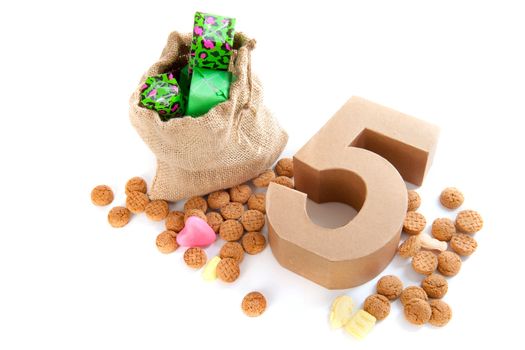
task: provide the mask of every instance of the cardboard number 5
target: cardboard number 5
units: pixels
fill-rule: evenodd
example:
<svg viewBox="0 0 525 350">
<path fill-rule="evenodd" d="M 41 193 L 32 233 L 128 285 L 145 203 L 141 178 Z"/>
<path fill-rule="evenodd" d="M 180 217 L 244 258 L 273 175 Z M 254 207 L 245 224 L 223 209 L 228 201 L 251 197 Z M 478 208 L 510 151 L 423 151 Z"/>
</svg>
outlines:
<svg viewBox="0 0 525 350">
<path fill-rule="evenodd" d="M 436 126 L 357 97 L 352 97 L 294 156 L 295 190 L 272 183 L 267 192 L 267 214 L 269 226 L 269 241 L 274 255 L 281 265 L 329 289 L 341 289 L 354 287 L 370 280 L 379 274 L 388 264 L 396 252 L 407 207 L 407 191 L 403 179 L 418 185 L 422 183 L 431 163 L 436 146 L 439 131 Z M 308 216 L 306 208 L 307 196 L 314 201 L 320 203 L 333 201 L 344 202 L 358 210 L 358 214 L 344 226 L 333 229 L 319 226 L 313 223 Z"/>
</svg>

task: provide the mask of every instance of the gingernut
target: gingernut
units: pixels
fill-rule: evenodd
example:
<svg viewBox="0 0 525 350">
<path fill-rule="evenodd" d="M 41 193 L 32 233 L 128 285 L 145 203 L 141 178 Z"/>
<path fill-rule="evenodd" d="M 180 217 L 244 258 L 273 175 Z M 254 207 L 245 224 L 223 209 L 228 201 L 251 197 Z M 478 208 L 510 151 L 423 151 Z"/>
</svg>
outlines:
<svg viewBox="0 0 525 350">
<path fill-rule="evenodd" d="M 421 214 L 413 211 L 409 211 L 406 215 L 403 225 L 403 231 L 411 235 L 416 235 L 423 231 L 426 225 L 426 221 L 425 217 Z"/>
<path fill-rule="evenodd" d="M 452 235 L 456 233 L 456 229 L 455 225 L 453 221 L 447 218 L 437 218 L 432 224 L 431 232 L 434 237 L 439 240 L 449 242 L 452 237 Z"/>
<path fill-rule="evenodd" d="M 438 271 L 445 276 L 455 276 L 460 270 L 462 262 L 459 255 L 453 252 L 449 251 L 444 251 L 438 255 Z"/>
<path fill-rule="evenodd" d="M 266 244 L 266 238 L 259 232 L 247 232 L 242 238 L 242 246 L 247 254 L 254 255 L 260 253 L 265 248 Z"/>
<path fill-rule="evenodd" d="M 420 251 L 421 247 L 421 243 L 419 238 L 418 235 L 408 237 L 399 247 L 398 250 L 399 255 L 404 258 L 407 258 L 412 257 L 418 253 Z"/>
<path fill-rule="evenodd" d="M 284 176 L 279 176 L 275 178 L 270 181 L 279 184 L 285 186 L 292 189 L 294 188 L 294 183 L 292 179 L 288 177 Z"/>
<path fill-rule="evenodd" d="M 221 225 L 224 221 L 222 216 L 218 213 L 216 212 L 210 212 L 206 214 L 206 218 L 209 226 L 212 228 L 215 233 L 218 233 Z"/>
<path fill-rule="evenodd" d="M 458 213 L 455 224 L 458 231 L 471 234 L 475 233 L 481 230 L 483 226 L 483 220 L 480 214 L 473 210 L 465 210 Z"/>
<path fill-rule="evenodd" d="M 184 212 L 178 211 L 171 211 L 167 216 L 165 222 L 165 226 L 167 230 L 173 231 L 178 233 L 179 232 L 184 228 L 184 221 L 185 223 L 184 216 Z"/>
<path fill-rule="evenodd" d="M 205 251 L 201 248 L 197 247 L 193 247 L 186 250 L 183 256 L 183 258 L 186 264 L 187 265 L 192 268 L 197 269 L 201 268 L 202 267 L 206 264 L 207 260 L 207 256 Z"/>
<path fill-rule="evenodd" d="M 275 173 L 279 176 L 285 176 L 290 178 L 294 176 L 293 162 L 293 158 L 281 158 L 277 163 L 275 167 Z"/>
<path fill-rule="evenodd" d="M 236 202 L 231 202 L 226 205 L 221 208 L 220 207 L 220 212 L 224 219 L 239 219 L 242 215 L 244 211 L 244 207 L 243 204 Z"/>
<path fill-rule="evenodd" d="M 265 208 L 265 202 L 266 198 L 264 193 L 255 193 L 257 194 L 252 194 L 248 200 L 248 209 L 254 210 L 258 210 L 264 214 L 266 213 Z"/>
<path fill-rule="evenodd" d="M 147 195 L 147 194 L 137 191 L 133 191 L 131 192 L 130 192 L 126 199 L 126 206 L 132 213 L 136 214 L 144 212 L 145 209 L 147 205 L 150 201 Z"/>
<path fill-rule="evenodd" d="M 440 201 L 443 206 L 449 209 L 455 209 L 459 207 L 463 203 L 464 199 L 464 197 L 462 193 L 456 188 L 452 187 L 449 187 L 444 189 L 440 195 Z"/>
<path fill-rule="evenodd" d="M 452 316 L 452 310 L 448 304 L 441 300 L 432 300 L 430 302 L 431 312 L 431 316 L 429 320 L 429 323 L 434 326 L 441 327 L 446 325 L 450 320 Z"/>
<path fill-rule="evenodd" d="M 254 210 L 246 210 L 248 211 L 244 212 L 241 218 L 241 222 L 245 230 L 249 232 L 254 231 L 259 231 L 264 227 L 265 223 L 265 219 L 264 214 L 263 215 L 260 211 Z"/>
<path fill-rule="evenodd" d="M 408 190 L 407 192 L 408 196 L 408 200 L 407 211 L 415 211 L 420 207 L 421 203 L 421 198 L 417 192 L 413 190 Z"/>
<path fill-rule="evenodd" d="M 432 312 L 430 305 L 427 301 L 420 299 L 415 298 L 410 300 L 405 304 L 404 309 L 404 314 L 406 319 L 411 323 L 417 325 L 421 325 L 427 323 L 430 319 Z"/>
<path fill-rule="evenodd" d="M 141 192 L 146 194 L 147 192 L 147 186 L 146 182 L 143 178 L 139 177 L 134 177 L 130 179 L 126 182 L 125 188 L 125 192 L 128 196 L 131 192 L 136 191 Z"/>
<path fill-rule="evenodd" d="M 398 298 L 403 290 L 403 284 L 401 280 L 397 276 L 391 275 L 387 275 L 380 278 L 377 283 L 376 288 L 377 293 L 382 295 L 386 297 L 386 298 L 390 300 L 394 300 Z"/>
<path fill-rule="evenodd" d="M 388 299 L 384 296 L 380 294 L 375 294 L 366 298 L 365 300 L 363 309 L 367 312 L 373 316 L 378 320 L 382 320 L 388 316 L 390 312 L 390 303 Z"/>
<path fill-rule="evenodd" d="M 435 271 L 437 267 L 438 263 L 437 258 L 435 254 L 429 251 L 419 251 L 412 259 L 412 266 L 414 270 L 418 273 L 425 275 L 429 275 Z"/>
<path fill-rule="evenodd" d="M 242 237 L 243 233 L 243 226 L 238 220 L 228 219 L 223 222 L 220 226 L 219 233 L 220 237 L 226 241 L 237 241 Z"/>
<path fill-rule="evenodd" d="M 424 300 L 428 300 L 428 296 L 426 293 L 421 287 L 417 286 L 409 286 L 403 290 L 400 296 L 400 300 L 403 305 L 404 305 L 410 300 L 415 298 Z"/>
<path fill-rule="evenodd" d="M 111 226 L 115 228 L 119 228 L 124 226 L 130 221 L 131 215 L 130 210 L 124 207 L 118 206 L 111 209 L 108 214 L 108 221 Z"/>
<path fill-rule="evenodd" d="M 186 221 L 189 217 L 194 216 L 198 217 L 203 220 L 207 222 L 207 218 L 203 211 L 199 209 L 194 208 L 192 209 L 185 210 L 184 215 L 184 222 L 186 222 Z"/>
<path fill-rule="evenodd" d="M 223 258 L 218 264 L 216 269 L 217 277 L 223 281 L 229 283 L 233 282 L 239 277 L 240 273 L 239 263 L 235 259 L 229 258 Z"/>
<path fill-rule="evenodd" d="M 239 263 L 243 261 L 244 255 L 244 250 L 240 243 L 236 242 L 226 242 L 222 247 L 220 250 L 219 255 L 221 259 L 227 258 L 231 258 L 235 260 Z"/>
<path fill-rule="evenodd" d="M 214 209 L 219 209 L 224 206 L 230 202 L 230 196 L 228 192 L 223 190 L 219 191 L 216 191 L 209 194 L 208 197 L 207 201 L 209 208 Z"/>
<path fill-rule="evenodd" d="M 147 204 L 145 208 L 145 213 L 147 217 L 151 220 L 156 221 L 160 221 L 165 219 L 169 213 L 169 206 L 167 202 L 163 200 L 154 200 Z"/>
<path fill-rule="evenodd" d="M 432 274 L 422 279 L 421 286 L 425 291 L 430 298 L 440 299 L 447 293 L 448 289 L 448 284 L 445 278 L 438 274 Z"/>
<path fill-rule="evenodd" d="M 251 292 L 246 295 L 243 299 L 241 304 L 241 308 L 246 315 L 250 317 L 256 317 L 261 315 L 265 311 L 267 304 L 265 297 L 259 292 L 255 291 L 256 292 Z"/>
<path fill-rule="evenodd" d="M 455 251 L 458 254 L 462 256 L 469 256 L 475 251 L 477 247 L 477 243 L 475 239 L 469 235 L 460 233 L 455 233 L 450 241 L 450 245 L 451 249 Z"/>
<path fill-rule="evenodd" d="M 232 202 L 237 202 L 243 204 L 247 202 L 250 197 L 252 193 L 252 191 L 249 185 L 245 184 L 241 184 L 233 187 L 229 190 L 229 194 Z"/>
<path fill-rule="evenodd" d="M 176 236 L 177 234 L 176 232 L 167 230 L 159 234 L 156 239 L 156 245 L 159 251 L 162 253 L 166 254 L 174 252 L 179 246 L 176 240 Z"/>
<path fill-rule="evenodd" d="M 256 187 L 267 187 L 271 181 L 272 180 L 276 177 L 274 172 L 270 169 L 262 173 L 257 177 L 252 180 L 253 185 Z"/>
<path fill-rule="evenodd" d="M 91 200 L 94 205 L 101 206 L 105 206 L 109 204 L 113 201 L 114 197 L 113 191 L 112 190 L 109 186 L 105 185 L 99 185 L 94 188 L 91 192 Z"/>
<path fill-rule="evenodd" d="M 185 202 L 184 207 L 184 211 L 186 211 L 192 209 L 198 209 L 202 211 L 204 213 L 206 213 L 208 206 L 207 202 L 203 197 L 199 196 L 195 196 L 190 198 Z"/>
</svg>

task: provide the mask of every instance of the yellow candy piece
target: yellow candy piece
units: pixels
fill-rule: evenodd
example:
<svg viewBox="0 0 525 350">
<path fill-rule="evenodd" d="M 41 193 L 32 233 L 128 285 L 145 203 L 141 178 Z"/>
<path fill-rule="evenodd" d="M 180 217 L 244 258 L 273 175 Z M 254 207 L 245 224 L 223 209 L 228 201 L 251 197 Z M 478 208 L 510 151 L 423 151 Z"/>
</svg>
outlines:
<svg viewBox="0 0 525 350">
<path fill-rule="evenodd" d="M 209 261 L 204 268 L 202 274 L 203 279 L 207 281 L 212 281 L 216 279 L 217 279 L 216 269 L 218 264 L 221 260 L 220 256 L 216 256 L 210 260 Z"/>
<path fill-rule="evenodd" d="M 333 302 L 331 308 L 329 319 L 331 327 L 334 329 L 343 327 L 346 323 L 350 320 L 354 304 L 352 298 L 349 296 L 343 295 L 336 298 Z"/>
<path fill-rule="evenodd" d="M 371 331 L 374 326 L 376 322 L 376 318 L 367 312 L 361 309 L 352 317 L 345 327 L 345 331 L 353 336 L 358 339 L 361 340 L 366 337 L 367 334 Z"/>
</svg>

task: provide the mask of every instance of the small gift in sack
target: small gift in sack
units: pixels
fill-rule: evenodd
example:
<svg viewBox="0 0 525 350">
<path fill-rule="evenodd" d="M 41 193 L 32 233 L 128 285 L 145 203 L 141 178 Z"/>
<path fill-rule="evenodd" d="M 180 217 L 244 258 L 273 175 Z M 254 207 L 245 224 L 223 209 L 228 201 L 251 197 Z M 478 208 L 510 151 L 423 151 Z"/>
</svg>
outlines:
<svg viewBox="0 0 525 350">
<path fill-rule="evenodd" d="M 197 195 L 204 195 L 214 191 L 235 186 L 255 177 L 273 164 L 286 145 L 288 137 L 277 121 L 263 104 L 263 89 L 259 80 L 251 71 L 251 52 L 255 46 L 255 41 L 239 33 L 236 34 L 230 65 L 230 70 L 234 77 L 231 84 L 228 99 L 212 108 L 205 114 L 197 118 L 189 116 L 162 121 L 156 111 L 141 106 L 140 97 L 146 78 L 164 73 L 181 70 L 187 64 L 193 35 L 172 32 L 158 62 L 149 68 L 142 78 L 130 100 L 130 121 L 157 158 L 157 171 L 149 193 L 151 198 L 175 201 Z"/>
</svg>

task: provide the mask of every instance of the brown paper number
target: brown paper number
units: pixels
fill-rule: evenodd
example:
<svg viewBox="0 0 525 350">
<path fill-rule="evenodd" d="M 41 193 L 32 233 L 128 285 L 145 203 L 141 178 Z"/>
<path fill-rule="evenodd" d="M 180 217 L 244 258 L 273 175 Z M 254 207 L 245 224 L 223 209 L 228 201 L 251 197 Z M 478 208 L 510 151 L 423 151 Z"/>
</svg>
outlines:
<svg viewBox="0 0 525 350">
<path fill-rule="evenodd" d="M 327 288 L 338 289 L 354 287 L 372 279 L 388 265 L 397 248 L 407 205 L 407 192 L 403 179 L 420 185 L 430 165 L 437 142 L 438 129 L 433 125 L 354 96 L 300 149 L 294 157 L 295 190 L 275 184 L 270 185 L 267 195 L 267 214 L 269 225 L 269 241 L 274 255 L 281 265 Z M 358 214 L 344 226 L 337 228 L 327 228 L 316 225 L 309 218 L 306 209 L 306 196 L 318 203 L 337 201 L 346 203 L 358 210 Z"/>
</svg>

